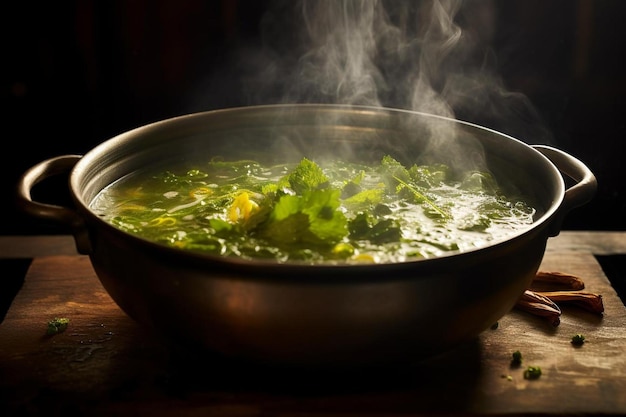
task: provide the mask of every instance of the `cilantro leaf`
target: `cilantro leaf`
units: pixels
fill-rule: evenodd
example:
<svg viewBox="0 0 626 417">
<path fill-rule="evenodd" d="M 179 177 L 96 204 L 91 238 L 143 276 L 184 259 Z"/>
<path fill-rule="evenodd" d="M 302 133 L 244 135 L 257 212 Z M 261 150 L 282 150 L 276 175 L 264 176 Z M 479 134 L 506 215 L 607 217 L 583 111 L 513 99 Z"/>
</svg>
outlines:
<svg viewBox="0 0 626 417">
<path fill-rule="evenodd" d="M 393 220 L 388 218 L 378 219 L 365 212 L 361 212 L 353 219 L 349 222 L 348 226 L 351 238 L 361 240 L 368 240 L 376 244 L 390 243 L 399 241 L 402 237 L 402 231 L 398 224 Z"/>
<path fill-rule="evenodd" d="M 329 179 L 324 173 L 320 166 L 314 162 L 306 158 L 303 158 L 298 166 L 285 178 L 291 189 L 297 194 L 301 194 L 307 191 L 328 187 Z"/>
<path fill-rule="evenodd" d="M 381 161 L 381 172 L 382 178 L 389 191 L 395 192 L 396 188 L 400 182 L 405 183 L 411 181 L 411 176 L 408 170 L 399 162 L 389 155 L 385 155 Z"/>
<path fill-rule="evenodd" d="M 381 202 L 384 194 L 384 188 L 375 188 L 373 189 L 367 189 L 359 192 L 343 200 L 343 203 L 347 206 L 358 209 L 359 208 L 364 208 L 368 206 L 375 206 Z"/>
<path fill-rule="evenodd" d="M 261 225 L 259 233 L 265 238 L 277 244 L 308 243 L 319 245 L 334 245 L 343 239 L 347 234 L 347 220 L 344 214 L 338 209 L 340 205 L 340 190 L 334 189 L 308 190 L 301 195 L 284 195 L 279 198 L 269 216 L 268 221 Z"/>
</svg>

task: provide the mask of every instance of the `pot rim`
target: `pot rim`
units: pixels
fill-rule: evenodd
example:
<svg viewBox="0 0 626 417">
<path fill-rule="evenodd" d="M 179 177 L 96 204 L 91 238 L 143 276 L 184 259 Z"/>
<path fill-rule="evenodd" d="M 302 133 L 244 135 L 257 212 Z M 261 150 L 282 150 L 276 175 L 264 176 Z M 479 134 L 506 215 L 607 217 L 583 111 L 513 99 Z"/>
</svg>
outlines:
<svg viewBox="0 0 626 417">
<path fill-rule="evenodd" d="M 479 253 L 498 251 L 512 242 L 544 231 L 557 214 L 565 196 L 565 183 L 557 167 L 545 155 L 518 139 L 490 128 L 473 123 L 444 116 L 404 109 L 358 105 L 328 104 L 307 104 L 272 104 L 216 109 L 186 114 L 165 119 L 134 128 L 119 134 L 97 145 L 81 157 L 70 172 L 69 180 L 70 190 L 75 203 L 81 212 L 99 227 L 105 227 L 107 231 L 143 245 L 166 256 L 182 257 L 197 262 L 212 262 L 220 266 L 240 269 L 279 268 L 287 273 L 316 269 L 327 271 L 340 271 L 353 270 L 358 273 L 365 271 L 385 272 L 400 268 L 420 266 L 425 268 L 438 266 L 442 262 L 449 263 L 452 258 L 463 262 Z M 433 258 L 412 259 L 402 262 L 357 264 L 345 263 L 326 263 L 312 264 L 298 261 L 280 262 L 268 259 L 246 259 L 207 254 L 169 247 L 123 231 L 115 227 L 98 216 L 89 208 L 89 204 L 77 190 L 81 189 L 80 180 L 101 158 L 115 148 L 139 135 L 144 135 L 174 125 L 208 117 L 224 115 L 231 113 L 265 110 L 277 111 L 282 110 L 291 110 L 296 107 L 309 110 L 374 112 L 378 114 L 382 112 L 412 114 L 459 124 L 515 142 L 541 161 L 551 173 L 556 184 L 556 192 L 548 206 L 530 226 L 508 237 L 496 240 L 486 246 L 469 249 L 450 251 Z"/>
</svg>

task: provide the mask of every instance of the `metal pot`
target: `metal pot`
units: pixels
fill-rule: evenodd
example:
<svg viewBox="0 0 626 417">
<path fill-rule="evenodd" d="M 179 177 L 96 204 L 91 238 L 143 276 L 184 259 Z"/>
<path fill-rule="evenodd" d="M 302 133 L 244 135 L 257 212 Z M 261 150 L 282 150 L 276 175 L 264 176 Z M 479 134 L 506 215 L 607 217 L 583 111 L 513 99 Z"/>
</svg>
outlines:
<svg viewBox="0 0 626 417">
<path fill-rule="evenodd" d="M 545 146 L 532 146 L 487 128 L 442 117 L 395 109 L 325 105 L 279 105 L 236 108 L 187 115 L 140 127 L 103 142 L 84 155 L 65 155 L 43 161 L 26 171 L 18 183 L 18 205 L 30 215 L 67 225 L 74 235 L 78 251 L 89 256 L 97 276 L 113 299 L 130 317 L 180 345 L 262 363 L 294 365 L 348 364 L 355 365 L 413 361 L 443 351 L 474 338 L 508 312 L 531 282 L 540 265 L 548 238 L 559 233 L 562 218 L 568 211 L 589 201 L 596 191 L 596 179 L 584 164 L 564 152 Z M 302 157 L 317 158 L 328 156 L 375 161 L 386 152 L 411 162 L 426 156 L 450 164 L 485 163 L 500 183 L 514 188 L 536 202 L 538 213 L 532 227 L 510 238 L 476 250 L 429 259 L 393 264 L 345 265 L 317 265 L 283 264 L 201 255 L 152 243 L 114 228 L 89 209 L 90 200 L 107 185 L 147 164 L 174 163 L 199 156 L 206 160 L 217 155 L 282 161 Z M 38 182 L 56 174 L 67 174 L 74 207 L 65 207 L 33 201 L 31 191 Z M 562 173 L 572 178 L 574 185 L 567 189 Z M 443 151 L 433 145 L 443 141 Z"/>
</svg>

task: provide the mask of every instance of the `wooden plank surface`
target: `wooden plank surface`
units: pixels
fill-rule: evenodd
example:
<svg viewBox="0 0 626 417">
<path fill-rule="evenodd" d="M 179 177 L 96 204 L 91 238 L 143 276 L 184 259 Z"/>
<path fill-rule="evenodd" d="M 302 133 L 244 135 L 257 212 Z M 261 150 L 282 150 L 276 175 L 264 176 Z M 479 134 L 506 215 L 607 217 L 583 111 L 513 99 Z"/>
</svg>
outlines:
<svg viewBox="0 0 626 417">
<path fill-rule="evenodd" d="M 564 308 L 560 326 L 554 328 L 542 319 L 517 310 L 512 311 L 500 320 L 497 328 L 488 330 L 474 341 L 434 358 L 401 369 L 371 370 L 329 373 L 303 373 L 237 364 L 209 355 L 200 358 L 173 348 L 141 328 L 118 309 L 97 279 L 86 256 L 55 256 L 35 258 L 21 290 L 0 327 L 0 402 L 2 415 L 70 415 L 74 413 L 93 415 L 130 415 L 175 416 L 220 415 L 224 416 L 421 415 L 433 413 L 472 414 L 626 414 L 626 310 L 591 254 L 578 251 L 548 251 L 541 269 L 572 273 L 584 278 L 588 290 L 603 295 L 606 313 L 600 316 L 575 308 Z M 55 317 L 68 317 L 71 323 L 65 332 L 46 337 L 46 322 Z M 543 373 L 538 380 L 523 379 L 523 371 L 527 365 L 541 366 Z M 524 360 L 522 367 L 510 367 L 511 353 L 516 350 L 522 352 Z M 578 349 L 570 343 L 571 335 L 583 333 L 587 341 Z"/>
</svg>

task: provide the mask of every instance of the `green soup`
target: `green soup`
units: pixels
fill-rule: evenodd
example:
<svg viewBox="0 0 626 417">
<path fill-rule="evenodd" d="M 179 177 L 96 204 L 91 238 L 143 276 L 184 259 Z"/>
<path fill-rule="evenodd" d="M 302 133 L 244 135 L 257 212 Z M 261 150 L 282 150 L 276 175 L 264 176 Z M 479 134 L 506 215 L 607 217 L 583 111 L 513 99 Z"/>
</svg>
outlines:
<svg viewBox="0 0 626 417">
<path fill-rule="evenodd" d="M 436 257 L 452 251 L 465 251 L 483 247 L 529 228 L 536 210 L 520 197 L 506 194 L 489 173 L 475 171 L 458 174 L 445 165 L 404 166 L 392 157 L 386 155 L 378 164 L 365 165 L 335 161 L 319 163 L 305 158 L 298 163 L 268 166 L 254 161 L 210 161 L 199 167 L 184 167 L 158 172 L 138 172 L 114 183 L 100 192 L 91 204 L 91 208 L 114 226 L 147 239 L 181 249 L 249 259 L 267 258 L 281 262 L 294 261 L 316 263 L 389 263 Z"/>
</svg>

